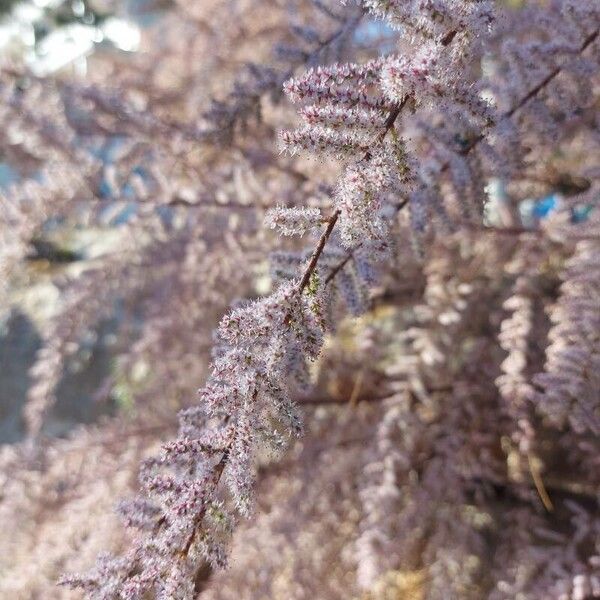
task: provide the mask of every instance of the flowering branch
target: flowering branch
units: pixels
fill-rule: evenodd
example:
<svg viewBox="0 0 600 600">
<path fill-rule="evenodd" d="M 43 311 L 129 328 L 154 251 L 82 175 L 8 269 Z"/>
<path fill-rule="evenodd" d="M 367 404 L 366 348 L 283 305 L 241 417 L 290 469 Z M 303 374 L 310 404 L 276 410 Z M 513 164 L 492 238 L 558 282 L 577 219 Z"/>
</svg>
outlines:
<svg viewBox="0 0 600 600">
<path fill-rule="evenodd" d="M 202 559 L 221 567 L 227 560 L 227 543 L 237 516 L 246 516 L 252 511 L 257 448 L 265 445 L 277 451 L 303 429 L 292 392 L 309 382 L 307 362 L 319 357 L 327 327 L 324 315 L 328 300 L 324 288 L 334 281 L 350 312 L 358 315 L 367 307 L 365 299 L 374 261 L 390 252 L 393 240 L 389 207 L 395 214 L 409 206 L 412 229 L 418 235 L 436 218 L 448 222 L 451 210 L 464 212 L 455 222 L 482 222 L 485 174 L 478 154 L 500 154 L 482 143 L 489 137 L 485 129 L 498 121 L 492 107 L 481 100 L 482 83 L 469 73 L 470 62 L 482 57 L 473 50 L 485 44 L 496 10 L 494 2 L 389 2 L 369 0 L 368 7 L 411 32 L 404 54 L 378 58 L 363 65 L 339 64 L 313 69 L 283 87 L 293 102 L 307 103 L 299 110 L 305 126 L 280 137 L 290 154 L 303 149 L 327 151 L 348 161 L 334 193 L 332 215 L 323 219 L 318 208 L 272 209 L 266 223 L 286 235 L 302 235 L 309 231 L 321 231 L 313 251 L 287 264 L 292 275 L 269 296 L 237 307 L 224 316 L 217 329 L 213 363 L 198 406 L 181 412 L 178 440 L 165 446 L 161 455 L 145 462 L 140 478 L 144 494 L 122 509 L 127 521 L 142 531 L 127 559 L 101 560 L 95 574 L 66 580 L 101 598 L 193 598 L 195 574 Z M 506 122 L 544 89 L 563 69 L 561 64 L 526 92 L 499 118 Z M 435 323 L 451 324 L 462 317 L 456 313 L 469 303 L 462 298 L 452 298 Z M 229 106 L 216 106 L 215 128 L 232 126 L 238 113 Z M 410 102 L 406 128 L 421 137 L 410 144 L 397 133 L 397 119 Z M 256 103 L 257 90 L 245 96 L 240 111 Z M 585 38 L 581 53 L 597 39 L 598 30 Z M 444 281 L 435 281 L 435 297 L 443 296 Z M 458 473 L 449 489 L 461 491 Z M 436 363 L 439 354 L 430 349 L 429 363 Z M 458 45 L 457 51 L 446 51 L 450 43 Z M 434 443 L 433 452 L 448 452 Z M 461 389 L 452 390 L 459 400 Z"/>
</svg>

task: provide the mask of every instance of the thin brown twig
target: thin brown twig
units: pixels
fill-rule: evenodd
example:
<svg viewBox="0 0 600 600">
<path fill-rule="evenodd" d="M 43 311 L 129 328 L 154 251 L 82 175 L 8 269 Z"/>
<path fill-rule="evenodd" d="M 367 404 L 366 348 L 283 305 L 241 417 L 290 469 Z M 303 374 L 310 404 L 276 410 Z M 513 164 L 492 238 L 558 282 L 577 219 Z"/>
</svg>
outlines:
<svg viewBox="0 0 600 600">
<path fill-rule="evenodd" d="M 363 367 L 359 372 L 356 378 L 348 403 L 351 408 L 355 408 L 358 403 L 360 395 L 362 389 L 365 376 L 365 370 Z"/>
<path fill-rule="evenodd" d="M 194 527 L 181 552 L 183 558 L 187 557 L 201 524 L 203 522 L 207 507 L 207 503 L 203 503 L 202 507 L 196 518 Z M 230 447 L 228 447 L 223 453 L 220 460 L 214 468 L 213 475 L 213 489 L 217 488 L 220 482 L 221 477 L 229 459 Z"/>
<path fill-rule="evenodd" d="M 272 207 L 270 205 L 250 204 L 244 204 L 237 202 L 229 202 L 223 203 L 218 201 L 211 197 L 201 198 L 197 198 L 189 200 L 179 195 L 175 195 L 172 200 L 166 203 L 167 206 L 183 206 L 187 208 L 215 208 L 229 210 L 254 210 L 258 208 L 265 210 Z"/>
<path fill-rule="evenodd" d="M 554 69 L 534 87 L 514 106 L 503 116 L 506 118 L 510 118 L 524 106 L 555 78 L 562 70 L 562 65 Z M 581 54 L 597 39 L 600 32 L 600 28 L 598 28 L 586 37 L 582 45 L 576 53 Z"/>
<path fill-rule="evenodd" d="M 318 243 L 311 257 L 308 265 L 298 287 L 299 294 L 300 292 L 301 294 L 308 284 L 313 273 L 316 268 L 320 257 L 340 215 L 340 211 L 338 209 L 328 220 L 328 225 L 320 238 Z"/>
<path fill-rule="evenodd" d="M 532 235 L 539 235 L 543 232 L 539 229 L 520 227 L 498 227 L 488 226 L 479 223 L 461 222 L 460 225 L 465 228 L 486 233 L 504 235 L 512 235 L 516 236 L 529 234 Z"/>
<path fill-rule="evenodd" d="M 532 99 L 550 83 L 562 72 L 563 65 L 555 68 L 544 78 L 536 85 L 510 109 L 502 115 L 503 119 L 511 118 Z M 600 32 L 600 28 L 599 28 L 586 37 L 583 43 L 580 47 L 577 53 L 581 54 L 597 39 Z M 481 142 L 484 138 L 483 132 L 473 139 L 469 145 L 462 151 L 463 156 L 467 154 Z M 450 167 L 448 162 L 442 167 L 441 172 L 445 171 Z"/>
<path fill-rule="evenodd" d="M 345 266 L 353 257 L 355 252 L 362 246 L 362 242 L 356 246 L 356 247 L 349 251 L 345 257 L 332 269 L 326 278 L 325 281 L 326 284 L 330 283 L 336 276 Z M 401 211 L 408 203 L 408 199 L 404 199 L 403 201 L 396 206 L 396 212 Z"/>
<path fill-rule="evenodd" d="M 535 486 L 541 501 L 548 512 L 553 512 L 554 508 L 552 501 L 549 495 L 541 475 L 540 465 L 535 461 L 532 455 L 529 452 L 527 456 L 529 469 Z"/>
<path fill-rule="evenodd" d="M 405 105 L 406 105 L 410 98 L 409 96 L 406 96 L 399 105 L 392 110 L 385 121 L 383 130 L 377 140 L 380 144 L 392 128 Z M 347 253 L 345 258 L 333 268 L 325 280 L 325 284 L 329 284 L 343 268 L 353 257 L 354 253 L 362 244 L 362 243 Z M 407 198 L 402 205 L 397 210 L 400 211 L 408 201 Z M 364 158 L 366 159 L 370 158 L 370 154 L 368 151 Z"/>
</svg>

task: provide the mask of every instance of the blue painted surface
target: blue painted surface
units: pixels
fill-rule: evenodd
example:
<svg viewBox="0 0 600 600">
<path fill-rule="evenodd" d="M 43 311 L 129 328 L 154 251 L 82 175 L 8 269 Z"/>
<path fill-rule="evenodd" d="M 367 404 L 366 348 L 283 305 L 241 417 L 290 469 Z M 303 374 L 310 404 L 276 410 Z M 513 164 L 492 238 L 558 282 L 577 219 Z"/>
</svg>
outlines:
<svg viewBox="0 0 600 600">
<path fill-rule="evenodd" d="M 536 201 L 532 210 L 532 215 L 539 219 L 543 219 L 557 209 L 560 203 L 560 199 L 555 195 L 553 194 Z"/>
<path fill-rule="evenodd" d="M 521 203 L 521 209 L 523 216 L 525 222 L 542 220 L 546 218 L 555 211 L 561 207 L 561 199 L 559 194 L 552 194 L 543 198 L 529 201 L 525 201 Z M 571 210 L 571 222 L 576 223 L 585 222 L 593 209 L 593 204 L 575 206 Z"/>
</svg>

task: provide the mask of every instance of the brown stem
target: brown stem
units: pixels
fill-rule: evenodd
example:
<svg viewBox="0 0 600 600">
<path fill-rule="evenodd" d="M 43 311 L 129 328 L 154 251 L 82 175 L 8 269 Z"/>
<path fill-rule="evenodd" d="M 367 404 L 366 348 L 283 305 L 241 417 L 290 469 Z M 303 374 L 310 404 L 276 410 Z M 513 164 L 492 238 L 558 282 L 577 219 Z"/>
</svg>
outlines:
<svg viewBox="0 0 600 600">
<path fill-rule="evenodd" d="M 562 72 L 562 65 L 554 69 L 524 96 L 509 110 L 502 115 L 502 118 L 510 118 L 513 116 L 552 81 L 557 76 Z M 584 41 L 582 45 L 579 49 L 578 54 L 582 53 L 597 39 L 600 32 L 600 29 L 595 29 Z M 462 155 L 466 155 L 484 139 L 484 134 L 480 134 L 462 151 Z M 446 163 L 441 170 L 443 172 L 450 166 Z"/>
<path fill-rule="evenodd" d="M 310 262 L 298 288 L 300 293 L 305 289 L 309 282 L 310 278 L 316 267 L 319 259 L 331 233 L 340 215 L 340 211 L 338 210 L 328 219 L 329 224 L 325 232 L 321 237 L 317 246 L 311 257 Z M 391 130 L 402 110 L 410 98 L 408 95 L 395 108 L 391 110 L 383 126 L 383 130 L 377 138 L 377 142 L 381 143 L 389 131 Z M 330 273 L 325 283 L 329 283 L 335 275 Z M 344 261 L 344 264 L 350 260 L 353 251 L 352 250 Z M 370 152 L 366 152 L 364 159 L 367 160 L 371 157 Z M 345 265 L 341 265 L 337 270 L 333 269 L 337 272 Z"/>
<path fill-rule="evenodd" d="M 526 104 L 554 79 L 561 71 L 563 67 L 556 67 L 543 79 L 534 87 L 514 106 L 503 116 L 506 118 L 510 118 L 521 108 Z M 597 29 L 589 35 L 584 41 L 578 52 L 579 55 L 584 52 L 598 37 L 600 29 Z"/>
<path fill-rule="evenodd" d="M 384 124 L 383 129 L 377 140 L 378 142 L 382 142 L 389 131 L 391 130 L 402 110 L 409 100 L 411 96 L 406 96 L 399 105 L 390 112 Z M 330 283 L 337 274 L 349 261 L 353 256 L 354 251 L 360 247 L 360 243 L 355 249 L 351 250 L 343 260 L 330 272 L 325 281 L 325 284 Z M 368 151 L 364 158 L 368 160 L 370 158 L 370 154 Z M 336 213 L 336 221 L 340 212 L 339 209 Z"/>
<path fill-rule="evenodd" d="M 316 268 L 319 259 L 340 215 L 340 211 L 338 209 L 328 220 L 328 225 L 321 237 L 311 257 L 300 283 L 298 287 L 298 292 L 301 294 L 308 284 L 312 275 Z"/>
<path fill-rule="evenodd" d="M 198 197 L 192 200 L 189 200 L 179 195 L 175 195 L 172 200 L 166 203 L 167 206 L 182 206 L 190 208 L 216 208 L 228 210 L 253 210 L 257 208 L 266 209 L 270 208 L 270 205 L 245 204 L 234 202 L 221 203 L 211 197 Z"/>
<path fill-rule="evenodd" d="M 353 257 L 355 249 L 351 251 L 349 251 L 345 258 L 338 263 L 332 270 L 326 278 L 325 280 L 325 284 L 330 283 L 335 277 L 343 268 Z"/>
<path fill-rule="evenodd" d="M 384 128 L 378 139 L 381 142 L 394 125 L 396 120 L 399 115 L 401 111 L 409 100 L 410 96 L 406 96 L 399 105 L 390 112 L 384 124 Z"/>
<path fill-rule="evenodd" d="M 310 406 L 315 405 L 317 406 L 328 405 L 347 404 L 351 401 L 345 397 L 336 397 L 332 396 L 320 397 L 314 397 L 308 396 L 297 400 L 298 406 Z M 371 394 L 355 398 L 355 403 L 373 403 L 382 402 L 390 399 L 397 395 L 398 391 L 389 390 L 381 394 Z M 453 391 L 454 387 L 450 385 L 446 386 L 433 386 L 427 387 L 427 392 L 432 393 L 448 393 Z M 406 381 L 404 379 L 396 381 Z"/>
<path fill-rule="evenodd" d="M 359 249 L 363 245 L 360 243 L 345 256 L 330 272 L 325 280 L 326 284 L 330 283 L 335 277 L 353 257 L 355 251 Z M 396 212 L 400 212 L 408 203 L 408 199 L 405 199 L 396 206 Z"/>
<path fill-rule="evenodd" d="M 207 507 L 207 503 L 204 503 L 196 518 L 194 527 L 181 553 L 184 558 L 187 556 L 205 516 Z M 218 464 L 215 466 L 213 474 L 213 491 L 217 488 L 224 470 L 229 458 L 230 448 L 227 448 L 224 452 Z"/>
<path fill-rule="evenodd" d="M 504 235 L 510 235 L 517 236 L 525 234 L 539 235 L 542 232 L 538 229 L 522 227 L 498 227 L 488 226 L 477 223 L 464 222 L 460 224 L 465 228 L 483 232 L 484 233 L 488 233 Z"/>
<path fill-rule="evenodd" d="M 450 30 L 440 41 L 441 45 L 446 46 L 448 46 L 453 40 L 457 33 L 457 31 L 455 30 Z"/>
</svg>

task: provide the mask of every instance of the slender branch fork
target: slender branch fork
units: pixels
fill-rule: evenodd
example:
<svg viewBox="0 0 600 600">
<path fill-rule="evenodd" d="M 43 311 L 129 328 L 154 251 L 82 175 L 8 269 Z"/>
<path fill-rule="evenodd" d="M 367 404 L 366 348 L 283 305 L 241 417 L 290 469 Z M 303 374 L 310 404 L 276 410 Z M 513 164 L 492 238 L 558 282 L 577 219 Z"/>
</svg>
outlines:
<svg viewBox="0 0 600 600">
<path fill-rule="evenodd" d="M 332 216 L 325 221 L 329 224 L 319 240 L 301 280 L 298 290 L 301 293 L 309 283 L 311 275 L 316 269 L 319 259 L 332 232 L 341 214 L 341 210 L 336 210 Z M 391 110 L 384 124 L 382 133 L 378 136 L 377 141 L 382 142 L 386 135 L 392 128 L 402 109 L 408 101 L 407 96 L 397 107 Z M 326 278 L 325 283 L 329 283 L 335 276 L 347 263 L 351 259 L 356 248 L 348 253 L 348 255 L 333 270 Z M 371 157 L 368 151 L 364 158 L 367 160 Z"/>
<path fill-rule="evenodd" d="M 507 118 L 512 117 L 515 113 L 532 99 L 561 72 L 562 67 L 559 66 L 554 69 L 522 98 L 517 104 L 504 115 Z M 583 43 L 578 50 L 578 54 L 582 53 L 597 39 L 600 32 L 600 28 L 598 28 L 586 37 Z"/>
<path fill-rule="evenodd" d="M 328 224 L 317 245 L 311 257 L 298 287 L 298 292 L 302 293 L 308 284 L 312 275 L 316 268 L 320 257 L 335 226 L 340 215 L 340 211 L 338 209 L 328 220 Z"/>
</svg>

